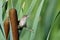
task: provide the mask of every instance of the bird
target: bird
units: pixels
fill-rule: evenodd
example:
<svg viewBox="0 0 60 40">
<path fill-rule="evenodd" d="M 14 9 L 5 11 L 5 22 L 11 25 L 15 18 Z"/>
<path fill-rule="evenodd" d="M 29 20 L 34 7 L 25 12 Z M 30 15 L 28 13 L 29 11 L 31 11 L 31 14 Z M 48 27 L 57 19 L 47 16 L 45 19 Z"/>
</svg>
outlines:
<svg viewBox="0 0 60 40">
<path fill-rule="evenodd" d="M 25 27 L 27 27 L 27 23 L 28 15 L 24 15 L 20 20 L 19 22 L 18 20 L 19 25 L 18 23 L 18 29 L 21 30 Z"/>
<path fill-rule="evenodd" d="M 32 32 L 30 31 L 34 31 L 28 27 L 27 26 L 27 19 L 30 17 L 28 15 L 24 15 L 21 19 L 22 20 L 18 21 L 19 25 L 18 26 L 18 30 L 21 30 L 21 32 L 23 28 L 24 28 L 29 31 Z"/>
</svg>

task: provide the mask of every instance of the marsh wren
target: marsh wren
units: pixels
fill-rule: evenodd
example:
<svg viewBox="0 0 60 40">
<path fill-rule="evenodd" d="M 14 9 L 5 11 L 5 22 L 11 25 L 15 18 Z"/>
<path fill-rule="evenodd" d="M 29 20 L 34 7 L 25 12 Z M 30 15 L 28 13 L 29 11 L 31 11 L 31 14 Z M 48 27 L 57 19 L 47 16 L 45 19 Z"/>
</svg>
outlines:
<svg viewBox="0 0 60 40">
<path fill-rule="evenodd" d="M 29 16 L 28 15 L 24 15 L 19 22 L 19 24 L 18 29 L 21 30 L 22 30 L 25 26 L 26 30 L 31 31 L 33 30 L 27 27 L 27 23 L 26 23 Z"/>
</svg>

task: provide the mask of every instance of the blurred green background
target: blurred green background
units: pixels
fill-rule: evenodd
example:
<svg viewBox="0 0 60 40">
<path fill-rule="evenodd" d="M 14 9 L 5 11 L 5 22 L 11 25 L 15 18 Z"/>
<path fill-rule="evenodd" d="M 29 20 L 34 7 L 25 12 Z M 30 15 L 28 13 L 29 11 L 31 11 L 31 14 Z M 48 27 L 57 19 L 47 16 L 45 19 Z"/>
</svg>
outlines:
<svg viewBox="0 0 60 40">
<path fill-rule="evenodd" d="M 9 15 L 9 9 L 14 8 L 17 10 L 18 20 L 20 20 L 21 19 L 23 15 L 29 15 L 29 17 L 27 21 L 27 24 L 29 28 L 33 29 L 33 32 L 27 31 L 25 30 L 27 29 L 23 29 L 21 35 L 19 36 L 19 40 L 60 40 L 60 0 L 0 0 L 0 40 L 6 40 L 5 34 L 4 32 L 4 28 L 3 24 L 4 26 L 4 21 Z M 11 31 L 12 31 L 10 27 L 10 30 L 9 35 L 11 36 L 8 36 L 9 40 L 12 40 L 12 35 Z M 19 34 L 20 34 L 20 33 L 19 32 Z"/>
</svg>

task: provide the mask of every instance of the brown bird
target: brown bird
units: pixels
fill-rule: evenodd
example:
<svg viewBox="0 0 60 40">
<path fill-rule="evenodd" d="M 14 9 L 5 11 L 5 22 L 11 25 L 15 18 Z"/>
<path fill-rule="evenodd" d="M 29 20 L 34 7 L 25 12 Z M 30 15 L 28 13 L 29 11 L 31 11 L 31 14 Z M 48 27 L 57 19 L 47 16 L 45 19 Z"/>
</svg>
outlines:
<svg viewBox="0 0 60 40">
<path fill-rule="evenodd" d="M 26 15 L 24 15 L 19 22 L 18 29 L 21 30 L 24 28 L 22 27 L 27 27 L 26 23 L 28 16 Z"/>
<path fill-rule="evenodd" d="M 29 16 L 28 15 L 24 15 L 19 22 L 18 30 L 22 30 L 25 26 L 26 30 L 31 31 L 33 30 L 27 27 L 27 20 Z"/>
</svg>

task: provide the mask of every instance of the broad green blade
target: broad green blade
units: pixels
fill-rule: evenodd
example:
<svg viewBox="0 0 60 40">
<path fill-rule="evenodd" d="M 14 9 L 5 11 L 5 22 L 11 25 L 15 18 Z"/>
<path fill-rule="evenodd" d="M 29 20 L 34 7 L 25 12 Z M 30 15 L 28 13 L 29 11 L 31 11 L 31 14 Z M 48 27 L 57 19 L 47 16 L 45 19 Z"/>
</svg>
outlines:
<svg viewBox="0 0 60 40">
<path fill-rule="evenodd" d="M 59 23 L 60 19 L 60 12 L 59 10 L 59 14 L 56 18 L 52 26 L 51 32 L 50 33 L 49 40 L 60 40 L 60 21 Z"/>
<path fill-rule="evenodd" d="M 35 35 L 37 30 L 38 25 L 37 27 L 39 21 L 39 17 L 42 9 L 43 3 L 44 5 L 44 0 L 42 0 L 37 10 L 37 11 L 34 21 L 32 29 L 33 29 L 33 33 L 31 33 L 31 35 L 30 40 L 34 40 L 35 39 Z"/>
<path fill-rule="evenodd" d="M 5 40 L 5 37 L 3 25 L 2 14 L 2 9 L 3 1 L 0 0 L 0 40 Z"/>
</svg>

